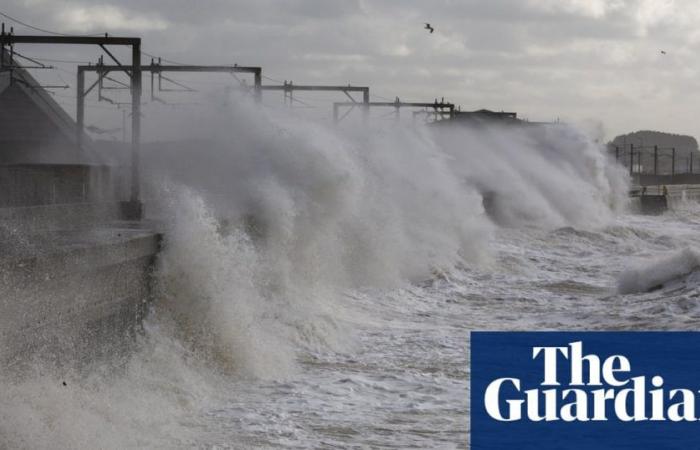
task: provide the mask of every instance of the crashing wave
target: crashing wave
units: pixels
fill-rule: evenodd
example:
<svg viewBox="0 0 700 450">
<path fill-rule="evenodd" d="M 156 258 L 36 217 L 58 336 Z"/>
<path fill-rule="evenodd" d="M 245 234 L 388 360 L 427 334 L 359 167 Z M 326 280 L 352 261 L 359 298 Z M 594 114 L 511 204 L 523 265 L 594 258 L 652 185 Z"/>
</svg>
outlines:
<svg viewBox="0 0 700 450">
<path fill-rule="evenodd" d="M 678 280 L 696 271 L 700 268 L 700 254 L 695 250 L 687 248 L 664 257 L 629 269 L 621 273 L 618 279 L 618 292 L 621 294 L 626 294 L 647 292 L 661 288 L 673 281 Z"/>
</svg>

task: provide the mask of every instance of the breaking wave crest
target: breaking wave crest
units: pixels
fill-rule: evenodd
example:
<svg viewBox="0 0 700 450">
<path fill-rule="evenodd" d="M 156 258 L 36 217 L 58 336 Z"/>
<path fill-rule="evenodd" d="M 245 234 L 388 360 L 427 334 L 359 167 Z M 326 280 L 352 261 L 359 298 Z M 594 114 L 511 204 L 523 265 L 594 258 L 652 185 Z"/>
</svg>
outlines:
<svg viewBox="0 0 700 450">
<path fill-rule="evenodd" d="M 647 292 L 655 289 L 662 288 L 671 282 L 678 281 L 687 276 L 696 273 L 700 268 L 700 255 L 697 251 L 690 248 L 686 248 L 651 261 L 646 261 L 621 273 L 618 279 L 618 292 L 622 294 L 627 294 Z M 692 284 L 697 284 L 699 280 L 696 278 Z"/>
<path fill-rule="evenodd" d="M 459 126 L 411 128 L 401 125 L 355 129 L 342 129 L 276 112 L 234 108 L 208 118 L 206 127 L 186 130 L 188 140 L 149 148 L 151 167 L 168 181 L 157 190 L 168 225 L 160 273 L 164 294 L 163 305 L 179 317 L 185 332 L 231 367 L 256 376 L 284 374 L 293 364 L 297 348 L 328 348 L 346 340 L 341 330 L 343 314 L 349 314 L 340 297 L 344 290 L 366 287 L 391 287 L 423 279 L 457 266 L 477 265 L 489 259 L 489 244 L 495 226 L 588 227 L 603 225 L 626 203 L 625 177 L 609 164 L 601 147 L 568 126 L 474 127 Z"/>
<path fill-rule="evenodd" d="M 299 355 L 351 347 L 353 322 L 369 323 L 347 301 L 346 292 L 366 288 L 390 289 L 452 270 L 490 262 L 490 245 L 498 226 L 587 229 L 604 223 L 625 204 L 626 188 L 615 169 L 607 165 L 603 150 L 577 131 L 563 126 L 538 128 L 410 128 L 402 125 L 345 130 L 277 112 L 237 108 L 204 117 L 177 126 L 187 140 L 143 147 L 150 180 L 148 208 L 160 218 L 165 236 L 158 264 L 157 299 L 137 352 L 117 374 L 109 368 L 88 378 L 70 377 L 42 367 L 25 381 L 0 379 L 0 447 L 53 448 L 93 448 L 98 441 L 104 448 L 171 448 L 196 446 L 188 432 L 196 433 L 198 424 L 185 423 L 199 412 L 213 408 L 211 399 L 235 389 L 221 382 L 249 377 L 282 379 L 295 372 Z"/>
</svg>

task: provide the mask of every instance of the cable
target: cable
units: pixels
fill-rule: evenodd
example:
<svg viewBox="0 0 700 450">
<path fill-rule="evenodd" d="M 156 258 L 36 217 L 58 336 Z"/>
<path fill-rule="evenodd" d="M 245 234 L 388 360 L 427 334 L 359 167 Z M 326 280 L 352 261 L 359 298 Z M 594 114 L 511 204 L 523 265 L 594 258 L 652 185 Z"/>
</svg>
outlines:
<svg viewBox="0 0 700 450">
<path fill-rule="evenodd" d="M 236 86 L 236 84 L 234 83 L 222 81 L 215 82 L 215 81 L 192 80 L 187 80 L 186 83 L 191 84 L 207 85 L 218 86 Z"/>
<path fill-rule="evenodd" d="M 69 34 L 61 33 L 34 26 L 13 17 L 1 11 L 0 12 L 0 16 L 4 17 L 16 23 L 34 30 L 57 36 L 72 36 Z M 150 53 L 142 49 L 143 54 L 152 58 L 157 58 L 162 61 L 176 65 L 190 65 L 188 64 L 163 58 Z M 65 63 L 88 64 L 88 61 L 80 61 L 62 60 L 46 58 L 34 58 L 41 61 L 52 62 Z M 262 78 L 278 83 L 283 83 L 283 81 L 263 75 Z M 101 36 L 104 34 L 92 34 L 84 36 Z"/>
<path fill-rule="evenodd" d="M 70 75 L 74 75 L 74 73 L 60 67 L 54 66 L 45 66 L 46 69 L 54 70 L 58 71 L 55 73 L 63 84 L 70 87 L 69 83 L 65 81 L 65 79 L 61 76 L 60 71 L 64 72 Z M 25 59 L 32 62 L 36 63 L 41 64 L 39 61 L 43 58 L 37 58 L 29 57 L 18 52 L 14 52 L 14 56 Z M 29 67 L 30 70 L 33 67 Z"/>
<path fill-rule="evenodd" d="M 278 83 L 284 83 L 283 81 L 279 80 L 263 75 L 262 74 L 262 78 Z"/>
<path fill-rule="evenodd" d="M 61 75 L 60 72 L 57 71 L 56 74 L 61 81 L 62 82 L 67 86 L 70 88 L 70 86 Z"/>
<path fill-rule="evenodd" d="M 18 24 L 34 30 L 53 35 L 62 36 L 71 36 L 70 34 L 66 34 L 45 29 L 34 26 L 19 20 L 1 11 L 0 12 L 0 16 L 4 17 Z M 103 34 L 94 34 L 92 35 L 84 35 L 87 36 L 100 36 Z"/>
<path fill-rule="evenodd" d="M 312 105 L 309 104 L 303 101 L 293 97 L 289 97 L 291 100 L 299 103 L 307 107 L 308 108 L 316 108 L 316 106 Z"/>
<path fill-rule="evenodd" d="M 72 72 L 61 67 L 54 66 L 53 69 L 56 70 L 61 71 L 69 75 L 75 76 L 77 74 L 74 72 Z"/>
<path fill-rule="evenodd" d="M 60 63 L 71 64 L 90 64 L 90 61 L 70 60 L 64 60 L 47 58 L 39 57 L 33 57 L 31 58 L 35 59 L 39 61 Z"/>
<path fill-rule="evenodd" d="M 40 62 L 34 59 L 21 54 L 18 52 L 13 52 L 12 55 L 15 59 L 18 58 L 22 59 L 31 63 L 37 64 L 40 67 L 25 67 L 21 66 L 18 62 L 14 62 L 14 64 L 11 61 L 11 65 L 16 65 L 17 66 L 21 68 L 44 68 L 48 69 L 52 67 L 51 66 L 47 66 Z"/>
<path fill-rule="evenodd" d="M 377 94 L 372 92 L 371 95 L 380 99 L 387 101 L 391 101 L 391 102 L 395 101 L 395 98 L 393 99 L 388 98 Z"/>
<path fill-rule="evenodd" d="M 189 64 L 183 63 L 171 60 L 166 59 L 147 52 L 144 50 L 140 51 L 145 55 L 155 59 L 158 59 L 165 62 L 176 65 L 191 65 Z"/>
<path fill-rule="evenodd" d="M 291 97 L 295 100 L 298 98 L 306 102 L 318 103 L 323 104 L 328 104 L 328 100 L 324 100 L 316 98 L 310 98 L 303 96 L 299 97 L 298 93 Z"/>
<path fill-rule="evenodd" d="M 31 29 L 49 34 L 56 35 L 65 36 L 65 34 L 60 33 L 44 29 L 30 25 L 4 13 L 4 12 L 0 11 L 0 16 L 2 16 L 18 24 L 22 25 Z"/>
<path fill-rule="evenodd" d="M 111 107 L 93 104 L 87 103 L 85 105 L 86 108 L 90 108 L 108 110 L 116 111 L 119 109 L 116 107 Z M 56 100 L 57 103 L 65 107 L 69 107 L 71 108 L 75 107 L 75 104 L 70 104 L 66 102 Z"/>
</svg>

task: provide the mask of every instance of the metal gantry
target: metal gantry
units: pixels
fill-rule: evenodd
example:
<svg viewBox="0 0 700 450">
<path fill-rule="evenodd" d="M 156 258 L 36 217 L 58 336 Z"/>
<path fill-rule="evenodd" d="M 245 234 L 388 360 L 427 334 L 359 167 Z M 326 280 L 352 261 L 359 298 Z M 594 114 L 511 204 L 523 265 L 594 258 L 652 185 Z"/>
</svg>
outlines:
<svg viewBox="0 0 700 450">
<path fill-rule="evenodd" d="M 296 85 L 285 80 L 282 85 L 262 85 L 260 90 L 281 91 L 284 93 L 284 98 L 285 104 L 289 98 L 290 106 L 293 99 L 293 92 L 298 91 L 313 91 L 342 92 L 351 100 L 347 103 L 357 106 L 361 106 L 366 117 L 368 116 L 370 101 L 370 88 L 365 86 L 341 85 Z M 362 101 L 358 102 L 355 98 L 352 97 L 351 92 L 358 92 L 362 93 Z"/>
<path fill-rule="evenodd" d="M 454 117 L 455 105 L 451 103 L 446 103 L 443 98 L 439 102 L 436 98 L 434 102 L 402 102 L 397 96 L 394 102 L 367 102 L 365 105 L 367 109 L 374 107 L 386 108 L 387 107 L 395 109 L 395 116 L 398 120 L 400 116 L 400 109 L 405 107 L 414 108 L 421 108 L 434 109 L 430 113 L 441 116 L 446 115 L 449 117 Z M 335 102 L 333 105 L 333 118 L 335 123 L 342 121 L 352 110 L 356 105 L 356 103 L 350 102 Z M 342 117 L 339 117 L 339 112 L 341 107 L 350 107 Z"/>
<path fill-rule="evenodd" d="M 231 65 L 183 65 L 165 66 L 152 61 L 150 65 L 140 66 L 140 72 L 151 72 L 151 90 L 152 100 L 158 100 L 154 94 L 154 75 L 160 76 L 164 72 L 191 73 L 252 73 L 254 77 L 253 94 L 258 103 L 261 99 L 261 89 L 262 69 L 258 67 Z M 133 70 L 133 66 L 115 65 L 106 65 L 99 63 L 94 65 L 84 65 L 78 66 L 78 88 L 76 93 L 77 101 L 77 124 L 81 134 L 84 129 L 85 98 L 95 87 L 102 88 L 101 82 L 108 77 L 109 73 L 121 71 L 130 74 Z M 85 85 L 85 72 L 96 72 L 99 78 L 86 90 Z"/>
<path fill-rule="evenodd" d="M 298 85 L 286 80 L 280 85 L 262 85 L 262 69 L 258 67 L 219 65 L 163 65 L 152 60 L 150 65 L 141 66 L 141 39 L 136 37 L 88 36 L 77 36 L 15 35 L 13 31 L 6 33 L 3 23 L 0 35 L 0 70 L 13 70 L 13 65 L 5 65 L 5 48 L 9 47 L 9 55 L 13 54 L 15 44 L 98 45 L 113 61 L 114 65 L 105 65 L 101 58 L 99 63 L 94 65 L 80 65 L 77 72 L 76 133 L 77 144 L 82 150 L 85 136 L 85 98 L 96 86 L 101 93 L 103 89 L 131 89 L 131 178 L 130 201 L 140 205 L 140 161 L 142 72 L 151 72 L 151 84 L 152 100 L 160 101 L 154 94 L 155 77 L 157 76 L 159 89 L 165 92 L 161 85 L 163 79 L 188 90 L 186 86 L 163 76 L 165 72 L 192 73 L 196 72 L 221 73 L 249 73 L 254 75 L 253 95 L 256 101 L 261 103 L 263 91 L 283 91 L 285 104 L 294 102 L 294 91 L 341 92 L 347 96 L 350 101 L 333 103 L 333 117 L 335 122 L 340 121 L 356 107 L 362 108 L 364 118 L 368 119 L 370 107 L 395 107 L 397 119 L 403 107 L 426 108 L 419 113 L 434 114 L 436 118 L 455 116 L 455 105 L 442 101 L 426 102 L 401 102 L 397 96 L 395 102 L 370 102 L 370 88 L 366 86 L 340 85 Z M 130 65 L 123 65 L 106 46 L 130 46 L 132 50 Z M 99 77 L 86 90 L 85 81 L 85 72 L 95 72 Z M 110 72 L 124 72 L 129 78 L 129 84 L 109 77 Z M 103 86 L 103 80 L 110 80 L 118 85 L 110 87 Z M 340 108 L 349 108 L 342 118 L 338 117 Z M 359 102 L 351 93 L 361 93 L 362 98 Z M 49 68 L 41 64 L 37 64 L 37 68 Z"/>
<path fill-rule="evenodd" d="M 134 203 L 140 203 L 140 132 L 141 128 L 140 118 L 141 94 L 142 90 L 141 83 L 141 38 L 133 37 L 113 37 L 106 34 L 102 36 L 56 36 L 34 35 L 16 35 L 12 30 L 7 34 L 3 25 L 0 35 L 0 70 L 4 70 L 4 55 L 6 46 L 10 47 L 11 55 L 15 44 L 44 44 L 67 45 L 96 45 L 103 49 L 119 66 L 123 67 L 106 46 L 128 46 L 132 48 L 131 65 L 128 73 L 130 82 L 132 113 L 131 166 L 130 200 Z M 79 126 L 76 131 L 77 145 L 82 149 L 84 130 Z M 76 113 L 80 121 L 84 118 L 84 111 L 78 103 Z M 84 90 L 84 83 L 78 75 L 78 91 Z M 11 66 L 6 70 L 12 70 Z"/>
</svg>

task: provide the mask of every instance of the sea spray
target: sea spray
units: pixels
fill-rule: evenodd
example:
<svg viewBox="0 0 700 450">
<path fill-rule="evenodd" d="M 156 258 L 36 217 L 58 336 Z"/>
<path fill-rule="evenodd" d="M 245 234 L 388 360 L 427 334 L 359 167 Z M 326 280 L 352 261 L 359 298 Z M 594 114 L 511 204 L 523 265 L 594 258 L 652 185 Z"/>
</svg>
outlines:
<svg viewBox="0 0 700 450">
<path fill-rule="evenodd" d="M 700 269 L 700 254 L 694 249 L 686 248 L 649 260 L 640 261 L 623 271 L 618 278 L 618 293 L 623 294 L 640 293 L 663 287 L 666 284 L 696 272 Z M 692 284 L 698 283 L 696 278 Z"/>
<path fill-rule="evenodd" d="M 603 148 L 569 126 L 472 127 L 450 126 L 411 128 L 400 124 L 388 127 L 339 128 L 273 110 L 267 111 L 235 106 L 218 111 L 197 127 L 186 126 L 188 140 L 150 148 L 145 159 L 152 172 L 160 174 L 170 188 L 154 187 L 156 203 L 167 202 L 166 236 L 160 273 L 165 295 L 162 305 L 178 314 L 185 330 L 228 365 L 248 374 L 277 376 L 290 370 L 298 348 L 332 349 L 339 342 L 348 342 L 340 326 L 344 312 L 342 291 L 365 287 L 394 287 L 460 266 L 478 265 L 489 258 L 488 244 L 493 228 L 482 204 L 484 194 L 496 193 L 501 225 L 551 227 L 565 226 L 592 227 L 603 225 L 626 202 L 626 177 L 610 166 Z"/>
<path fill-rule="evenodd" d="M 274 315 L 276 305 L 262 295 L 256 278 L 257 256 L 247 236 L 241 232 L 221 233 L 218 225 L 200 198 L 184 188 L 172 194 L 176 205 L 170 225 L 166 227 L 164 247 L 159 263 L 159 300 L 155 306 L 159 313 L 170 314 L 180 326 L 180 337 L 199 351 L 203 351 L 209 360 L 229 370 L 234 370 L 244 374 L 280 376 L 294 356 L 282 336 L 276 336 L 273 324 L 265 323 L 267 317 Z"/>
<path fill-rule="evenodd" d="M 385 411 L 377 406 L 377 397 L 392 405 L 391 415 L 409 423 L 415 419 L 415 404 L 429 400 L 457 407 L 439 412 L 431 423 L 421 414 L 421 431 L 427 422 L 437 429 L 463 423 L 463 348 L 467 328 L 511 326 L 539 310 L 529 297 L 549 294 L 525 289 L 509 277 L 465 271 L 436 290 L 427 291 L 409 301 L 400 286 L 428 277 L 436 270 L 477 267 L 489 257 L 494 228 L 482 205 L 482 193 L 495 189 L 504 196 L 501 210 L 512 227 L 524 228 L 522 241 L 506 242 L 505 247 L 536 246 L 526 254 L 537 254 L 541 241 L 531 241 L 528 228 L 560 226 L 590 227 L 610 216 L 625 193 L 625 182 L 617 183 L 600 147 L 580 136 L 569 143 L 568 131 L 532 138 L 524 131 L 456 129 L 452 132 L 400 126 L 341 129 L 271 111 L 265 113 L 235 107 L 210 120 L 198 134 L 190 127 L 187 141 L 164 146 L 143 146 L 150 188 L 147 210 L 160 210 L 165 237 L 158 268 L 158 295 L 141 344 L 125 370 L 86 380 L 70 378 L 46 371 L 24 382 L 0 381 L 0 447 L 127 448 L 143 447 L 170 448 L 238 443 L 246 432 L 261 440 L 281 429 L 282 439 L 305 447 L 367 435 L 368 446 L 386 439 L 420 447 L 435 447 L 408 428 L 387 438 L 385 431 L 371 431 L 378 422 L 385 428 Z M 324 357 L 336 350 L 353 350 L 350 315 L 358 314 L 355 301 L 372 320 L 351 321 L 373 329 L 363 337 L 373 352 Z M 557 253 L 543 275 L 569 277 L 560 266 L 562 255 Z M 250 378 L 290 378 L 285 387 Z M 339 423 L 348 424 L 348 433 L 333 434 Z M 247 388 L 251 393 L 247 402 L 235 402 Z M 374 286 L 380 288 L 359 296 L 356 290 Z M 564 317 L 570 317 L 569 308 L 557 299 Z M 310 399 L 299 416 L 299 398 Z M 448 288 L 453 286 L 463 292 L 452 298 Z M 550 321 L 553 306 L 548 302 L 545 315 Z M 542 257 L 532 270 L 550 260 Z M 558 173 L 542 178 L 544 170 Z"/>
<path fill-rule="evenodd" d="M 482 194 L 494 197 L 492 216 L 502 225 L 516 227 L 525 225 L 543 227 L 573 226 L 583 228 L 598 227 L 610 222 L 614 214 L 623 211 L 627 205 L 627 178 L 621 166 L 614 164 L 606 154 L 604 148 L 573 127 L 565 124 L 514 125 L 508 126 L 493 124 L 478 127 L 462 125 L 435 127 L 435 139 L 444 150 L 454 158 L 452 169 Z"/>
<path fill-rule="evenodd" d="M 151 318 L 145 322 L 145 334 L 138 339 L 136 350 L 125 362 L 107 361 L 97 368 L 94 364 L 90 373 L 54 368 L 44 362 L 37 362 L 31 371 L 20 378 L 10 377 L 0 371 L 0 449 L 11 448 L 44 450 L 55 449 L 92 449 L 179 448 L 190 447 L 197 434 L 194 428 L 187 426 L 196 412 L 212 407 L 220 395 L 221 379 L 199 355 L 184 347 L 179 339 L 175 338 L 168 320 Z"/>
<path fill-rule="evenodd" d="M 431 141 L 427 130 L 402 128 L 355 130 L 340 130 L 326 125 L 276 112 L 243 114 L 235 107 L 210 120 L 192 141 L 176 142 L 155 148 L 149 154 L 152 169 L 169 174 L 172 180 L 192 187 L 201 195 L 217 217 L 225 217 L 228 223 L 243 224 L 262 238 L 264 253 L 282 252 L 286 259 L 294 261 L 295 276 L 309 276 L 306 281 L 355 287 L 370 284 L 394 285 L 409 279 L 424 277 L 436 266 L 447 267 L 457 262 L 476 262 L 485 255 L 490 227 L 484 213 L 479 193 L 453 172 L 451 158 Z"/>
</svg>

